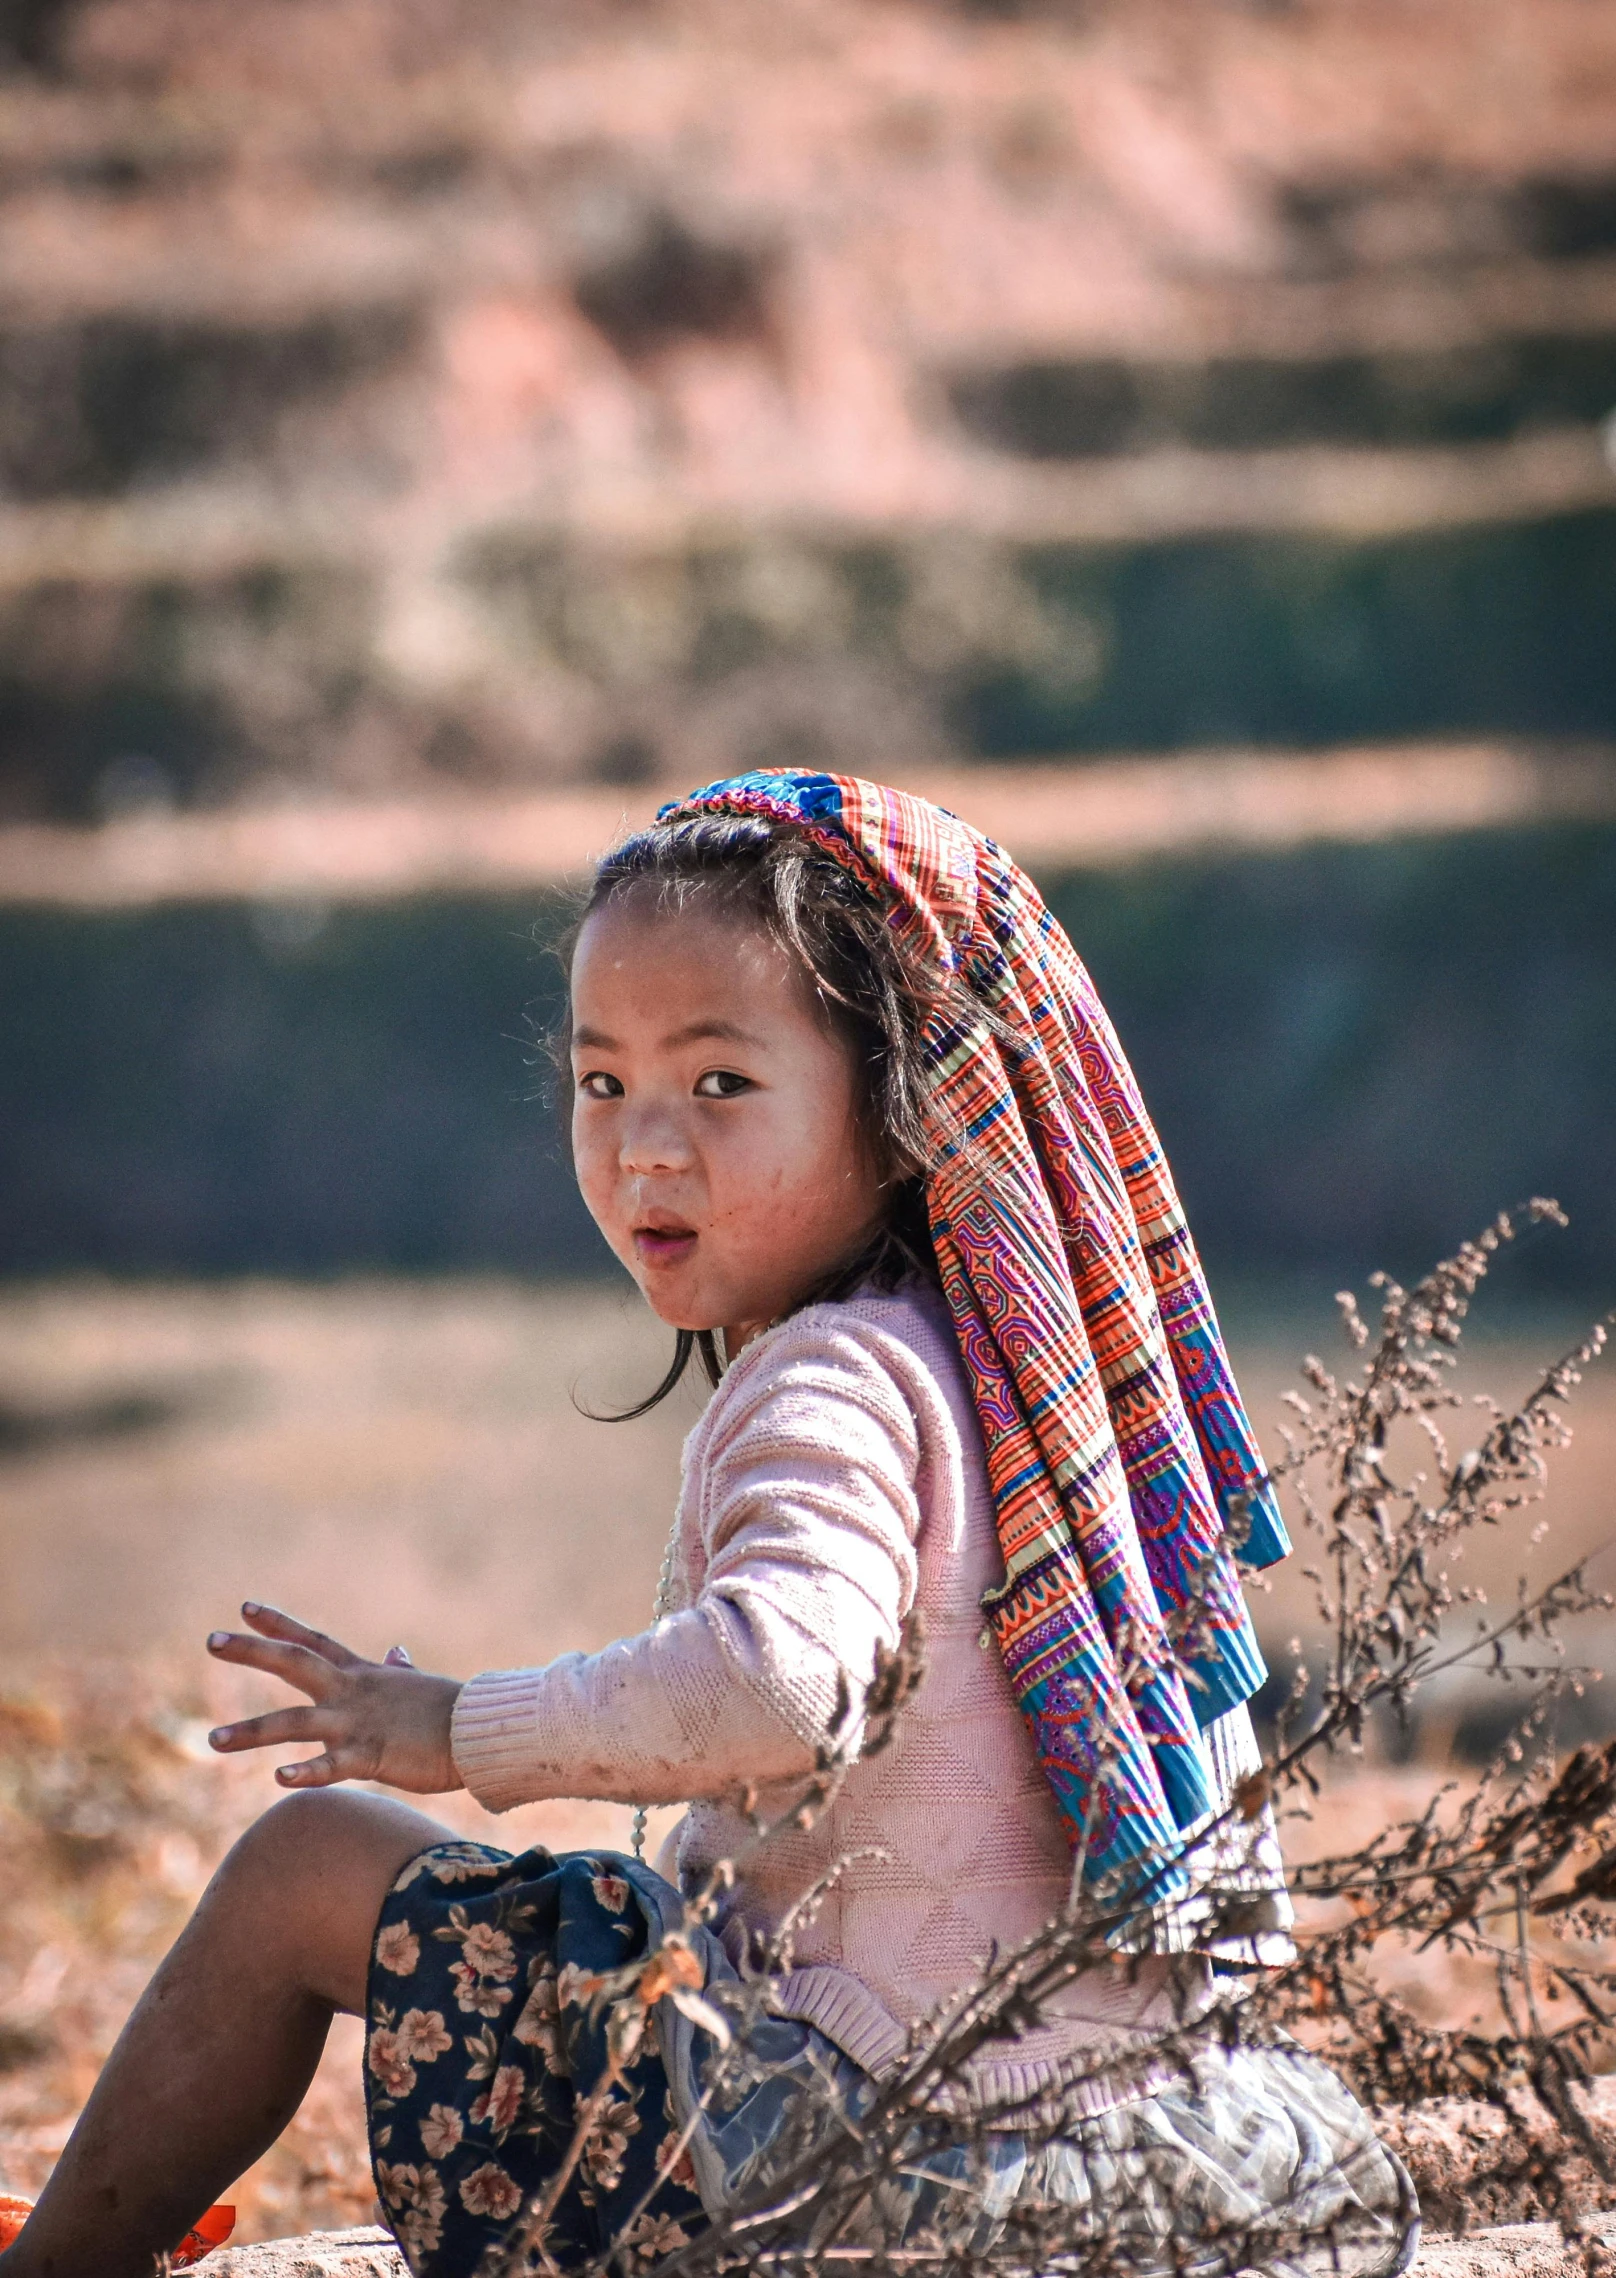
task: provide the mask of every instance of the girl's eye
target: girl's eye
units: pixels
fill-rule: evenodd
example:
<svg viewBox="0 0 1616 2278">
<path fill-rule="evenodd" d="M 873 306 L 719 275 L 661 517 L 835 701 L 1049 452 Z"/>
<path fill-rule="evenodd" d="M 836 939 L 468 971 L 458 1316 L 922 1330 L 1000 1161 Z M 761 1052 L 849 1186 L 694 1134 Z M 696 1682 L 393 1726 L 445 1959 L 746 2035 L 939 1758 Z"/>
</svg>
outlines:
<svg viewBox="0 0 1616 2278">
<path fill-rule="evenodd" d="M 707 1098 L 732 1098 L 752 1087 L 751 1080 L 735 1071 L 719 1069 L 706 1072 L 698 1078 L 694 1088 L 695 1096 Z"/>
<path fill-rule="evenodd" d="M 588 1071 L 577 1078 L 577 1090 L 586 1097 L 598 1100 L 612 1099 L 623 1096 L 623 1086 L 620 1079 L 604 1071 Z"/>
</svg>

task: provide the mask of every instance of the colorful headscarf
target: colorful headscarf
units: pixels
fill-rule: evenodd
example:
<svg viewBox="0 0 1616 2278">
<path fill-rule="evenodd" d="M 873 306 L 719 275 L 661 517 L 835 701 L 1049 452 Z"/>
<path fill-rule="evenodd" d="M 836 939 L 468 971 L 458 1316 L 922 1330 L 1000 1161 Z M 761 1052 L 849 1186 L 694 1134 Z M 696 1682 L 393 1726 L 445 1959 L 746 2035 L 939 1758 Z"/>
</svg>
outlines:
<svg viewBox="0 0 1616 2278">
<path fill-rule="evenodd" d="M 875 895 L 905 939 L 990 1006 L 1012 1044 L 956 1002 L 930 1020 L 923 1039 L 932 1075 L 927 1114 L 936 1159 L 925 1186 L 937 1259 L 982 1429 L 1006 1580 L 983 1604 L 1085 1878 L 1176 1854 L 1179 1836 L 1213 1807 L 1210 1762 L 1200 1729 L 1255 1692 L 1267 1675 L 1224 1537 L 1229 1523 L 1245 1564 L 1267 1567 L 1290 1548 L 1228 1361 L 1207 1287 L 1163 1153 L 1118 1040 L 1082 962 L 1033 885 L 997 845 L 931 802 L 855 778 L 793 771 L 744 773 L 661 809 L 660 820 L 710 812 L 751 815 L 802 826 Z M 1171 1868 L 1151 1880 L 1151 1899 L 1175 1896 L 1185 1883 Z M 1175 1650 L 1167 1625 L 1190 1609 L 1193 1618 Z"/>
</svg>

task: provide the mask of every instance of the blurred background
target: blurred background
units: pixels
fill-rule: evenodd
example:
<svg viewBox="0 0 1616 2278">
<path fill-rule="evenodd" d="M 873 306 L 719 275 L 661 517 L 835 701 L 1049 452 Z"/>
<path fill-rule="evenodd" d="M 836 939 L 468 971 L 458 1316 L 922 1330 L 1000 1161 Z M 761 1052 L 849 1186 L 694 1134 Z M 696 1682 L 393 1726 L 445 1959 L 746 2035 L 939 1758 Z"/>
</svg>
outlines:
<svg viewBox="0 0 1616 2278">
<path fill-rule="evenodd" d="M 209 1767 L 197 1733 L 223 1700 L 196 1644 L 244 1593 L 277 1597 L 366 1647 L 464 1670 L 597 1643 L 645 1618 L 695 1395 L 616 1431 L 581 1416 L 654 1382 L 665 1350 L 583 1217 L 543 1093 L 556 935 L 589 858 L 674 790 L 759 762 L 863 771 L 945 798 L 1035 873 L 1106 994 L 1174 1160 L 1262 1430 L 1303 1349 L 1339 1353 L 1331 1294 L 1382 1267 L 1407 1277 L 1532 1192 L 1571 1212 L 1504 1262 L 1468 1384 L 1514 1395 L 1616 1281 L 1616 11 L 1578 0 L 551 0 L 9 0 L 0 29 L 0 1823 L 30 1895 L 0 1929 L 0 2185 L 38 2182 L 131 1995 L 230 1830 L 269 1796 L 261 1766 Z M 269 2231 L 367 2208 L 351 2088 L 334 2075 L 242 2201 Z M 1608 1532 L 1616 1399 L 1594 1378 L 1533 1559 L 1564 1563 Z M 1498 1740 L 1499 1713 L 1469 1697 L 1427 1704 L 1419 1732 L 1380 1735 L 1377 1801 Z M 622 1813 L 523 1813 L 519 1837 L 623 1841 Z M 1309 1625 L 1308 1589 L 1288 1570 L 1258 1613 L 1276 1649 Z M 1505 1588 L 1526 1554 L 1523 1522 L 1471 1576 Z"/>
</svg>

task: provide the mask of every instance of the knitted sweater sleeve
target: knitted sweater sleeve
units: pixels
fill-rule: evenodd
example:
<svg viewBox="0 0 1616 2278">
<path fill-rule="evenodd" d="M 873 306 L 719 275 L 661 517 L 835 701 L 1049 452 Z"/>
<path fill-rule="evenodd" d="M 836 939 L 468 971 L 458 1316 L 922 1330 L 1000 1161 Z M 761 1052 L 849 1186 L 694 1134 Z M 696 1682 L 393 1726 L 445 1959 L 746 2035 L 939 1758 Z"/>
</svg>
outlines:
<svg viewBox="0 0 1616 2278">
<path fill-rule="evenodd" d="M 916 1594 L 921 1452 L 914 1407 L 901 1383 L 903 1353 L 878 1332 L 819 1307 L 781 1325 L 741 1356 L 721 1386 L 693 1454 L 704 1575 L 693 1604 L 595 1654 L 570 1653 L 540 1669 L 485 1672 L 462 1689 L 454 1715 L 454 1758 L 466 1786 L 491 1811 L 560 1796 L 661 1803 L 714 1797 L 807 1773 L 844 1697 L 857 1706 L 873 1673 L 878 1646 L 893 1646 Z"/>
</svg>

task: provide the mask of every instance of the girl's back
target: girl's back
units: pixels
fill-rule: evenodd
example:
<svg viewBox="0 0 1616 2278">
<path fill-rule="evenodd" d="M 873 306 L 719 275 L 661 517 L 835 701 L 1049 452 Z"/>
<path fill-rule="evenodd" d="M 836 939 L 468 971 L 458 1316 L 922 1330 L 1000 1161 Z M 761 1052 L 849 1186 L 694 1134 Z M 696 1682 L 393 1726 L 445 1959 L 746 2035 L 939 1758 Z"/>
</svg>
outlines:
<svg viewBox="0 0 1616 2278">
<path fill-rule="evenodd" d="M 794 1940 L 796 1966 L 781 1988 L 780 2009 L 808 2021 L 877 2074 L 901 2054 L 907 2026 L 972 1980 L 988 1953 L 1017 1946 L 1058 1912 L 1068 1896 L 1072 1859 L 1027 1730 L 984 1625 L 980 1600 L 1002 1573 L 978 1425 L 942 1294 L 914 1281 L 889 1295 L 872 1292 L 796 1315 L 745 1352 L 690 1439 L 679 1529 L 687 1587 L 726 1590 L 737 1607 L 734 1662 L 771 1713 L 810 1746 L 834 1716 L 836 1668 L 869 1677 L 876 1640 L 890 1651 L 912 1607 L 922 1614 L 924 1675 L 885 1752 L 854 1765 L 837 1799 L 808 1832 L 788 1831 L 761 1849 L 738 1881 L 734 1922 L 768 1936 L 809 1887 L 848 1861 Z M 681 1884 L 693 1889 L 718 1858 L 745 1858 L 748 1828 L 734 1807 L 718 1800 L 692 1806 L 677 1850 Z M 981 2085 L 995 2096 L 1024 2091 L 1091 2035 L 1080 2023 L 1033 2033 L 1012 2058 L 987 2064 Z M 1072 1989 L 1065 2006 L 1077 2018 L 1133 2022 L 1158 1988 L 1107 1970 Z M 768 1577 L 725 1579 L 746 1536 L 763 1548 Z M 761 1807 L 787 1805 L 790 1783 Z"/>
</svg>

